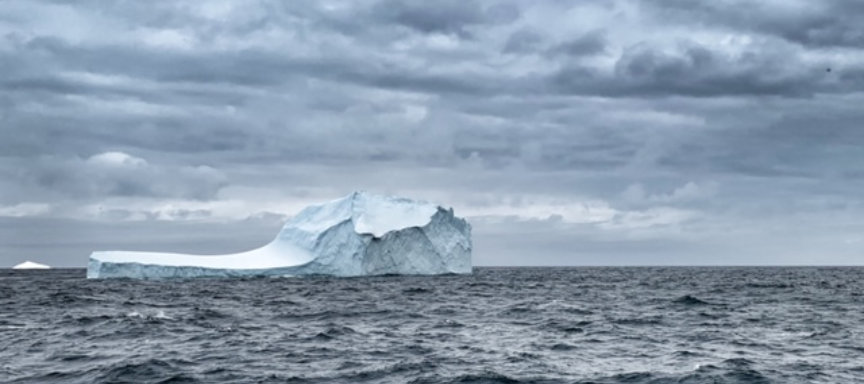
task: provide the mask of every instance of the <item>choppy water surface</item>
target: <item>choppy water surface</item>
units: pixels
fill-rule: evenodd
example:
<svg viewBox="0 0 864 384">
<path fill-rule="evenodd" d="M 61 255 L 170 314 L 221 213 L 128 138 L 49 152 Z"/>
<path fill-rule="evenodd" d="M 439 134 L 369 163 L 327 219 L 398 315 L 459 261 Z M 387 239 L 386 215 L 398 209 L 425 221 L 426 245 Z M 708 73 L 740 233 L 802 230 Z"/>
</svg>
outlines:
<svg viewBox="0 0 864 384">
<path fill-rule="evenodd" d="M 162 281 L 84 280 L 84 270 L 24 271 L 0 270 L 0 382 L 45 383 L 138 382 L 385 383 L 850 383 L 864 379 L 864 268 L 477 268 L 473 276 L 338 278 L 290 278 L 166 280 Z"/>
</svg>

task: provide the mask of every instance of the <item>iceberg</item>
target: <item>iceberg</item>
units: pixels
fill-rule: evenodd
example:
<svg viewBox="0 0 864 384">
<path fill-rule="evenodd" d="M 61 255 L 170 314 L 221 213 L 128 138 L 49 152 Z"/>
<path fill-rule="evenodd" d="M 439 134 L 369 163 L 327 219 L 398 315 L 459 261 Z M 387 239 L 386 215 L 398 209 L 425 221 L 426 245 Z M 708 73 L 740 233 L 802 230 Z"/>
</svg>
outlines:
<svg viewBox="0 0 864 384">
<path fill-rule="evenodd" d="M 50 269 L 51 267 L 47 265 L 34 262 L 30 261 L 26 261 L 24 262 L 16 265 L 11 268 L 14 269 Z"/>
<path fill-rule="evenodd" d="M 471 227 L 467 221 L 454 215 L 453 209 L 425 202 L 396 197 L 377 195 L 364 192 L 355 192 L 345 197 L 324 204 L 309 206 L 287 221 L 274 240 L 260 248 L 241 253 L 213 256 L 165 253 L 118 251 L 97 251 L 90 255 L 87 272 L 87 278 L 144 278 L 319 275 L 354 276 L 396 274 L 466 274 L 472 272 L 471 254 L 472 250 Z"/>
</svg>

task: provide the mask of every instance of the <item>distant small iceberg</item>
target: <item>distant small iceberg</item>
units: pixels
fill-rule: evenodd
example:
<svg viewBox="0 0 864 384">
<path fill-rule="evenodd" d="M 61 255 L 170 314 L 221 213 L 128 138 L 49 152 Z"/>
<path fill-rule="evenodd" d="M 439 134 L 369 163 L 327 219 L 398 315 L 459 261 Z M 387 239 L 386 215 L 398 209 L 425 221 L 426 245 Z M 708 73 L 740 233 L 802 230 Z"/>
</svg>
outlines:
<svg viewBox="0 0 864 384">
<path fill-rule="evenodd" d="M 47 265 L 34 262 L 30 261 L 26 261 L 24 262 L 16 265 L 11 268 L 14 269 L 50 269 L 51 267 Z"/>
</svg>

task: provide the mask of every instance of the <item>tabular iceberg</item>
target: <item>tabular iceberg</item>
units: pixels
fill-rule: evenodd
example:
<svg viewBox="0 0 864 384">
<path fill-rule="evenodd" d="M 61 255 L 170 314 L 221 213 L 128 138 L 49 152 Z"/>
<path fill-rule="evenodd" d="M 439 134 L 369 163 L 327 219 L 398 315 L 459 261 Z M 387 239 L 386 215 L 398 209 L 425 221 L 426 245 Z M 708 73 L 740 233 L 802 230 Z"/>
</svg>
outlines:
<svg viewBox="0 0 864 384">
<path fill-rule="evenodd" d="M 91 253 L 87 273 L 87 278 L 111 278 L 120 277 L 143 278 L 253 276 L 268 275 L 282 276 L 315 275 L 356 276 L 366 275 L 471 273 L 471 224 L 453 214 L 453 210 L 429 203 L 394 197 L 375 195 L 363 192 L 354 192 L 349 196 L 320 205 L 309 206 L 288 221 L 273 241 L 258 249 L 235 254 L 210 256 L 164 253 L 113 251 L 100 251 Z"/>
</svg>

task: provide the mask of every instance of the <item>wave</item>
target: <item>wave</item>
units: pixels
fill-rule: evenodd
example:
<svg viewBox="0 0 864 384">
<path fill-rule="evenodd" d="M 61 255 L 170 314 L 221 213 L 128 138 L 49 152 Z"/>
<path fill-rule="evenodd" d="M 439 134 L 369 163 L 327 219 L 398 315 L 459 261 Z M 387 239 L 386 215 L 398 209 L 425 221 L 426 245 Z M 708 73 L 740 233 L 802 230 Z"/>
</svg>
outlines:
<svg viewBox="0 0 864 384">
<path fill-rule="evenodd" d="M 422 277 L 269 279 L 200 279 L 153 281 L 86 281 L 83 271 L 51 271 L 19 275 L 0 271 L 0 292 L 10 297 L 0 300 L 0 377 L 1 383 L 99 383 L 103 382 L 366 383 L 762 383 L 857 382 L 863 372 L 849 360 L 864 353 L 858 332 L 864 313 L 852 309 L 860 307 L 864 283 L 862 269 L 736 268 L 478 268 L 473 276 Z"/>
<path fill-rule="evenodd" d="M 685 295 L 680 297 L 679 297 L 672 302 L 679 304 L 691 306 L 696 306 L 711 305 L 713 304 L 690 295 Z"/>
</svg>

